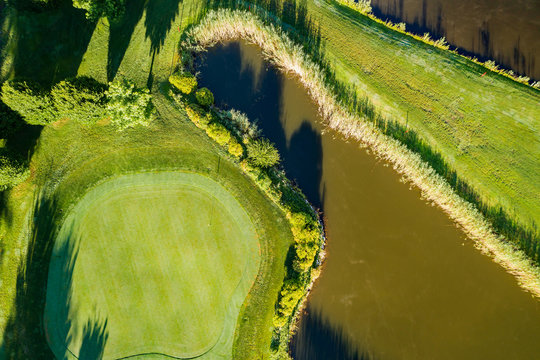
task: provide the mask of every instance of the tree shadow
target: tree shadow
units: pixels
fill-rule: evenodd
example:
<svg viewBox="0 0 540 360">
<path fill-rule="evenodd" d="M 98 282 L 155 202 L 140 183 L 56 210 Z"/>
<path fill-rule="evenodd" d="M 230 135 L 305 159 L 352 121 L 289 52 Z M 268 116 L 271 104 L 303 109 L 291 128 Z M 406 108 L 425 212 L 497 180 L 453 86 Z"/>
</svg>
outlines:
<svg viewBox="0 0 540 360">
<path fill-rule="evenodd" d="M 145 25 L 146 29 L 146 38 L 151 41 L 150 54 L 158 53 L 163 45 L 166 37 L 170 30 L 179 12 L 179 5 L 182 0 L 151 0 L 146 3 L 145 9 L 146 11 Z"/>
<path fill-rule="evenodd" d="M 25 257 L 20 263 L 18 272 L 15 299 L 3 338 L 3 349 L 10 358 L 23 359 L 51 359 L 56 358 L 48 345 L 52 336 L 62 336 L 56 340 L 68 345 L 71 341 L 73 334 L 72 328 L 78 324 L 72 323 L 72 315 L 77 309 L 71 302 L 73 270 L 78 256 L 78 241 L 70 238 L 63 242 L 53 254 L 54 241 L 57 233 L 57 226 L 62 216 L 62 210 L 58 208 L 54 199 L 38 196 L 33 214 L 34 223 L 33 230 Z M 82 327 L 80 354 L 85 355 L 85 359 L 98 359 L 102 354 L 108 337 L 107 322 L 99 319 L 95 316 Z M 55 319 L 49 319 L 45 312 L 47 297 L 47 284 L 50 271 L 60 282 L 59 291 L 54 293 L 55 298 L 51 305 L 58 307 Z M 59 261 L 54 268 L 49 268 L 51 256 L 58 257 Z M 63 332 L 56 328 L 48 328 L 53 321 L 56 326 L 60 326 L 68 330 Z"/>
<path fill-rule="evenodd" d="M 146 0 L 132 0 L 126 2 L 126 6 L 124 16 L 120 19 L 111 23 L 109 30 L 109 41 L 107 67 L 107 77 L 108 81 L 112 81 L 116 74 L 131 40 L 132 35 L 136 26 L 142 17 L 144 7 Z"/>
<path fill-rule="evenodd" d="M 23 10 L 5 12 L 16 40 L 12 55 L 12 76 L 20 78 L 30 78 L 48 86 L 64 78 L 76 76 L 80 64 L 87 48 L 96 24 L 85 19 L 84 11 L 73 8 L 71 0 L 61 0 L 57 8 L 36 12 Z"/>
<path fill-rule="evenodd" d="M 367 352 L 361 350 L 352 341 L 341 327 L 333 325 L 328 318 L 324 317 L 321 311 L 315 311 L 308 306 L 307 310 L 302 315 L 298 330 L 291 342 L 290 351 L 294 360 L 325 360 L 329 359 L 336 360 L 370 360 L 374 357 Z"/>
</svg>

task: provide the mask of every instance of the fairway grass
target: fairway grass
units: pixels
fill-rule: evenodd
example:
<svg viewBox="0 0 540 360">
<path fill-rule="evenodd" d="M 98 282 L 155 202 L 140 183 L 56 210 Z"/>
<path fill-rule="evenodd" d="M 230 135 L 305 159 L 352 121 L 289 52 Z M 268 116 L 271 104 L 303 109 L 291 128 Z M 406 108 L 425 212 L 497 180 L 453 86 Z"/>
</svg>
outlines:
<svg viewBox="0 0 540 360">
<path fill-rule="evenodd" d="M 49 269 L 45 315 L 45 328 L 50 346 L 57 358 L 87 358 L 103 352 L 103 359 L 114 359 L 152 353 L 179 358 L 230 358 L 237 318 L 242 304 L 257 274 L 259 262 L 258 240 L 255 228 L 248 215 L 235 198 L 217 182 L 206 176 L 183 172 L 161 172 L 125 175 L 108 180 L 89 191 L 68 214 L 55 241 Z M 88 347 L 88 324 L 99 327 L 102 341 L 95 341 Z"/>
</svg>

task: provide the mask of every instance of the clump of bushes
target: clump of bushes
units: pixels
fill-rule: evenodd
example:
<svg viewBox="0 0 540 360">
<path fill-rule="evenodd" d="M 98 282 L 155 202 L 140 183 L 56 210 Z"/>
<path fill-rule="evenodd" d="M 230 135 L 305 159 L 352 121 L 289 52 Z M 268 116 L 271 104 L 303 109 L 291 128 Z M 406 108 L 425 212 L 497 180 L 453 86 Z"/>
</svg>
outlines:
<svg viewBox="0 0 540 360">
<path fill-rule="evenodd" d="M 206 132 L 210 138 L 211 138 L 219 144 L 223 146 L 227 144 L 231 138 L 231 133 L 221 124 L 217 122 L 212 122 L 207 126 L 206 131 Z"/>
<path fill-rule="evenodd" d="M 5 82 L 2 86 L 2 102 L 21 116 L 26 123 L 33 125 L 46 125 L 62 118 L 68 118 L 88 122 L 95 122 L 105 116 L 105 94 L 106 86 L 89 77 L 80 77 L 63 80 L 55 85 L 48 92 L 35 82 L 16 80 Z M 1 114 L 6 113 L 0 109 Z"/>
<path fill-rule="evenodd" d="M 111 119 L 111 123 L 121 130 L 138 125 L 147 126 L 152 120 L 154 116 L 154 108 L 151 100 L 151 96 L 148 89 L 136 88 L 132 82 L 125 80 L 116 81 L 109 84 L 109 88 L 105 93 L 107 101 L 106 109 Z"/>
<path fill-rule="evenodd" d="M 214 103 L 214 97 L 212 93 L 208 88 L 204 87 L 199 89 L 198 89 L 195 94 L 197 101 L 201 106 L 208 107 Z"/>
<path fill-rule="evenodd" d="M 278 164 L 280 160 L 278 151 L 275 147 L 269 140 L 265 139 L 257 139 L 247 144 L 248 157 L 251 163 L 258 167 L 265 168 L 269 168 L 274 166 Z"/>
<path fill-rule="evenodd" d="M 293 313 L 299 302 L 304 297 L 305 289 L 303 283 L 297 278 L 293 278 L 291 279 L 286 279 L 280 292 L 276 312 L 274 316 L 273 323 L 275 327 L 280 328 L 284 326 L 288 322 L 291 315 Z"/>
<path fill-rule="evenodd" d="M 178 90 L 182 93 L 187 95 L 190 94 L 197 89 L 198 84 L 195 76 L 188 72 L 178 71 L 169 77 L 169 82 Z M 212 103 L 213 101 L 213 95 L 212 97 Z"/>
<path fill-rule="evenodd" d="M 49 94 L 45 91 L 37 83 L 29 81 L 15 81 L 6 81 L 2 86 L 2 94 L 1 98 L 3 102 L 13 110 L 20 114 L 26 123 L 33 125 L 45 125 L 56 120 L 57 116 L 52 99 Z"/>
<path fill-rule="evenodd" d="M 58 83 L 52 88 L 51 93 L 52 100 L 57 113 L 57 118 L 66 118 L 75 119 L 87 122 L 93 123 L 101 119 L 105 116 L 105 97 L 106 85 L 103 84 L 89 77 L 79 77 L 62 81 Z"/>
</svg>

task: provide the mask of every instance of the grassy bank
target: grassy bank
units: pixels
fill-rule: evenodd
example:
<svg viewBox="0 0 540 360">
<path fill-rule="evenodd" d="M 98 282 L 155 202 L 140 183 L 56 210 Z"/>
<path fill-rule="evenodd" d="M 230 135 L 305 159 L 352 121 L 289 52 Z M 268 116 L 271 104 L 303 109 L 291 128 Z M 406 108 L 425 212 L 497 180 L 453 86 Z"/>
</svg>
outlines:
<svg viewBox="0 0 540 360">
<path fill-rule="evenodd" d="M 391 162 L 396 170 L 421 189 L 425 197 L 439 206 L 464 229 L 469 236 L 476 241 L 479 247 L 493 256 L 494 260 L 500 263 L 516 276 L 523 287 L 536 294 L 540 293 L 540 279 L 538 270 L 530 259 L 522 252 L 495 232 L 493 228 L 476 207 L 459 196 L 445 179 L 424 161 L 420 155 L 410 150 L 406 145 L 392 137 L 384 134 L 384 130 L 365 117 L 361 117 L 355 112 L 351 112 L 347 106 L 341 103 L 327 84 L 325 72 L 320 66 L 306 57 L 303 48 L 291 40 L 287 35 L 270 23 L 265 23 L 249 12 L 241 11 L 218 10 L 214 12 L 209 12 L 199 25 L 193 28 L 190 33 L 196 45 L 202 48 L 210 46 L 216 42 L 241 38 L 260 46 L 267 58 L 285 71 L 297 76 L 315 100 L 329 125 L 350 137 L 356 138 L 369 147 L 379 156 Z"/>
</svg>

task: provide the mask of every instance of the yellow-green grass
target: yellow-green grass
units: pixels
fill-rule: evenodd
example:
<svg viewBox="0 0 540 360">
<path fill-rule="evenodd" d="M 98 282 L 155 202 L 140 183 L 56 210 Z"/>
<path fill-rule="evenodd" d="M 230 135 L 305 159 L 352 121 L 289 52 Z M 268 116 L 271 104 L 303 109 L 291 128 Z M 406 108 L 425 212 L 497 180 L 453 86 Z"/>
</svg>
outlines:
<svg viewBox="0 0 540 360">
<path fill-rule="evenodd" d="M 204 175 L 182 172 L 152 172 L 126 175 L 112 178 L 90 190 L 68 214 L 56 238 L 49 268 L 44 324 L 50 346 L 57 358 L 96 358 L 102 353 L 104 359 L 114 359 L 153 353 L 179 358 L 226 359 L 231 357 L 236 321 L 243 302 L 257 274 L 259 262 L 259 245 L 255 228 L 248 214 L 233 196 L 219 183 Z M 99 341 L 89 342 L 89 324 L 100 329 Z"/>
<path fill-rule="evenodd" d="M 540 91 L 534 89 L 492 72 L 458 55 L 433 47 L 406 35 L 390 29 L 349 8 L 331 0 L 309 0 L 308 5 L 309 13 L 320 25 L 321 34 L 325 42 L 325 53 L 339 80 L 357 85 L 360 94 L 368 96 L 383 113 L 399 121 L 418 133 L 436 151 L 440 152 L 447 163 L 482 196 L 485 202 L 493 206 L 501 206 L 524 226 L 530 228 L 532 223 L 540 223 Z"/>
</svg>

